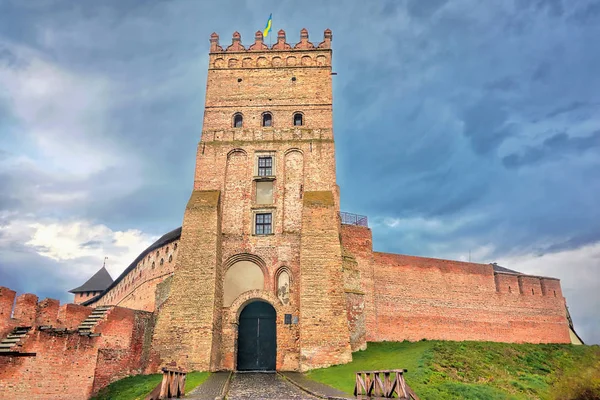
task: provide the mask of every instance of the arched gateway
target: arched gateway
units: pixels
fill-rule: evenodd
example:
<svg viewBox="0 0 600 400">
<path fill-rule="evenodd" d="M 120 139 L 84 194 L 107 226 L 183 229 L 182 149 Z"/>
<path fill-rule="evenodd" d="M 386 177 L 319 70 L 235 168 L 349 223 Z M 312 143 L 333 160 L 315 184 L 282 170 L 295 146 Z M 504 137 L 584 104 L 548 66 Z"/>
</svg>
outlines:
<svg viewBox="0 0 600 400">
<path fill-rule="evenodd" d="M 254 301 L 246 306 L 242 311 L 239 318 L 237 356 L 237 370 L 242 371 L 260 370 L 261 371 L 271 371 L 276 369 L 276 311 L 269 303 L 261 301 Z"/>
</svg>

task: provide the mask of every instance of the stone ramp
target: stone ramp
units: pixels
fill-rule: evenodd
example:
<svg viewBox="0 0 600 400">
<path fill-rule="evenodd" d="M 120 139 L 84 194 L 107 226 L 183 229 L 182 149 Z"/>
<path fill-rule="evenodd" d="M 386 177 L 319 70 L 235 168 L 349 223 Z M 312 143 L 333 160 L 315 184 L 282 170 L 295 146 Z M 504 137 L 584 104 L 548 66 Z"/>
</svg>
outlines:
<svg viewBox="0 0 600 400">
<path fill-rule="evenodd" d="M 199 386 L 190 392 L 186 394 L 185 399 L 198 400 L 214 400 L 218 398 L 222 398 L 229 380 L 231 372 L 216 372 L 210 374 L 208 378 Z"/>
<path fill-rule="evenodd" d="M 356 399 L 343 392 L 335 388 L 312 380 L 308 378 L 303 374 L 298 372 L 280 372 L 279 374 L 283 376 L 293 384 L 314 395 L 318 398 L 336 400 Z"/>
<path fill-rule="evenodd" d="M 186 395 L 185 399 L 198 400 L 213 400 L 217 399 L 238 400 L 264 399 L 293 400 L 305 400 L 324 399 L 337 400 L 354 399 L 334 388 L 306 378 L 303 374 L 296 372 L 265 373 L 259 372 L 238 373 L 220 372 L 211 374 L 203 384 Z"/>
<path fill-rule="evenodd" d="M 273 399 L 282 400 L 311 400 L 319 398 L 307 393 L 293 385 L 284 378 L 278 374 L 274 373 L 236 373 L 232 378 L 226 397 L 227 400 Z"/>
</svg>

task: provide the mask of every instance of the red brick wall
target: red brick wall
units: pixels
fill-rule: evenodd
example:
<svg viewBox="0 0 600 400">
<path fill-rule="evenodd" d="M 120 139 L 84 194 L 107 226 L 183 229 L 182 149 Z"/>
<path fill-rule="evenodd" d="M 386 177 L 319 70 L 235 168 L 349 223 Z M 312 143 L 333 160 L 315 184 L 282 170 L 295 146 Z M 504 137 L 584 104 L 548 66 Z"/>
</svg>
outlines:
<svg viewBox="0 0 600 400">
<path fill-rule="evenodd" d="M 546 342 L 569 343 L 568 326 L 565 313 L 564 298 L 541 294 L 540 278 L 521 276 L 517 278 L 519 291 L 496 290 L 496 282 L 501 282 L 504 289 L 513 280 L 512 276 L 494 275 L 492 265 L 486 265 L 380 253 L 374 253 L 377 319 L 377 340 L 418 340 L 423 338 L 449 340 L 476 340 L 537 343 Z"/>
<path fill-rule="evenodd" d="M 368 341 L 437 339 L 444 340 L 474 340 L 541 343 L 547 342 L 570 343 L 564 302 L 559 281 L 555 279 L 502 273 L 495 273 L 491 265 L 383 253 L 371 252 L 370 229 L 362 227 L 342 225 L 342 239 L 345 249 L 356 257 L 361 273 L 361 282 L 366 293 L 365 307 Z M 368 288 L 372 281 L 372 289 Z"/>
<path fill-rule="evenodd" d="M 22 338 L 17 349 L 20 353 L 29 355 L 20 357 L 0 355 L 0 399 L 9 398 L 44 399 L 85 399 L 107 384 L 122 377 L 142 373 L 148 363 L 149 347 L 153 324 L 152 314 L 118 307 L 112 308 L 93 330 L 94 333 L 100 333 L 98 337 L 81 336 L 75 329 L 91 312 L 92 308 L 73 304 L 59 305 L 58 300 L 48 299 L 34 303 L 37 297 L 29 294 L 19 296 L 18 310 L 15 306 L 14 316 L 20 318 L 10 318 L 12 305 L 7 299 L 14 296 L 14 292 L 5 288 L 0 288 L 1 326 L 11 328 L 18 326 L 32 326 L 26 337 Z M 53 329 L 39 330 L 40 326 L 52 325 Z M 9 332 L 5 329 L 1 339 Z"/>
<path fill-rule="evenodd" d="M 153 312 L 155 309 L 155 294 L 157 285 L 169 277 L 173 275 L 179 252 L 178 248 L 179 244 L 179 240 L 175 240 L 149 253 L 114 287 L 101 298 L 90 305 L 94 307 L 104 305 L 116 305 L 133 309 Z"/>
<path fill-rule="evenodd" d="M 5 287 L 0 287 L 0 337 L 4 337 L 7 333 L 13 329 L 14 323 L 11 317 L 13 310 L 16 294 L 16 292 L 9 289 Z"/>
</svg>

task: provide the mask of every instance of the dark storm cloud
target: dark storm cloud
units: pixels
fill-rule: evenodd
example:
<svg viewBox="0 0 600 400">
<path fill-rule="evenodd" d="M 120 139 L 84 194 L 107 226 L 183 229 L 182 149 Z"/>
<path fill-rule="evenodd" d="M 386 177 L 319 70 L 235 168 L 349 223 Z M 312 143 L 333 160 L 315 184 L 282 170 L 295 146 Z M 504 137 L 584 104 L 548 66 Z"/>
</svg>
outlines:
<svg viewBox="0 0 600 400">
<path fill-rule="evenodd" d="M 495 3 L 410 0 L 406 2 L 306 2 L 300 7 L 292 3 L 267 1 L 222 3 L 173 1 L 34 2 L 8 1 L 0 2 L 0 80 L 9 71 L 8 82 L 29 72 L 35 77 L 51 71 L 50 78 L 78 82 L 72 87 L 41 86 L 36 80 L 27 81 L 30 87 L 57 91 L 50 104 L 39 105 L 39 115 L 51 106 L 65 104 L 57 128 L 52 141 L 94 152 L 100 167 L 80 173 L 77 165 L 66 164 L 61 171 L 28 131 L 44 132 L 49 124 L 44 120 L 28 125 L 27 117 L 10 99 L 0 97 L 0 172 L 0 223 L 24 217 L 91 220 L 115 230 L 138 229 L 157 236 L 180 225 L 193 178 L 196 146 L 200 137 L 207 65 L 208 36 L 216 30 L 224 47 L 230 43 L 232 31 L 239 30 L 246 46 L 272 11 L 275 31 L 284 27 L 290 44 L 297 42 L 299 29 L 308 27 L 311 41 L 318 43 L 326 27 L 334 31 L 334 85 L 337 170 L 343 209 L 370 215 L 377 250 L 443 257 L 468 254 L 469 249 L 489 246 L 488 258 L 519 254 L 541 255 L 573 250 L 599 241 L 598 131 L 592 134 L 600 125 L 594 104 L 600 104 L 600 85 L 595 72 L 600 70 L 598 2 L 526 1 Z M 6 233 L 0 233 L 0 278 L 19 290 L 55 294 L 80 284 L 83 277 L 63 274 L 70 261 L 53 261 L 32 251 L 31 246 L 7 244 Z M 597 313 L 587 306 L 582 295 L 568 300 L 576 322 L 591 326 L 587 331 L 598 342 Z M 100 111 L 79 121 L 68 118 L 91 109 Z M 83 100 L 91 101 L 86 108 L 68 112 Z M 85 249 L 99 244 L 93 239 L 80 242 Z"/>
<path fill-rule="evenodd" d="M 571 137 L 564 132 L 555 134 L 547 139 L 538 147 L 529 147 L 521 154 L 511 154 L 503 158 L 503 164 L 508 168 L 517 168 L 546 161 L 558 161 L 568 156 L 580 154 L 587 151 L 595 151 L 600 145 L 600 129 L 588 136 L 582 137 Z"/>
</svg>

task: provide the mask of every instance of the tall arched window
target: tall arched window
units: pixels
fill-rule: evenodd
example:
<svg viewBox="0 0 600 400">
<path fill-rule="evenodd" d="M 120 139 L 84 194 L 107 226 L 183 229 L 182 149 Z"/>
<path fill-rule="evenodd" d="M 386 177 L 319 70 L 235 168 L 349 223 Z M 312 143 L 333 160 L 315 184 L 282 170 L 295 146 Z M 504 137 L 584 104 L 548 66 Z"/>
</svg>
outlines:
<svg viewBox="0 0 600 400">
<path fill-rule="evenodd" d="M 262 126 L 265 127 L 271 127 L 273 118 L 271 113 L 267 112 L 264 112 L 262 116 Z"/>
<path fill-rule="evenodd" d="M 234 113 L 233 126 L 236 128 L 241 128 L 243 125 L 243 117 L 241 113 L 236 113 L 235 115 Z"/>
<path fill-rule="evenodd" d="M 293 117 L 293 120 L 294 126 L 302 126 L 303 124 L 303 117 L 302 113 L 295 113 Z"/>
</svg>

